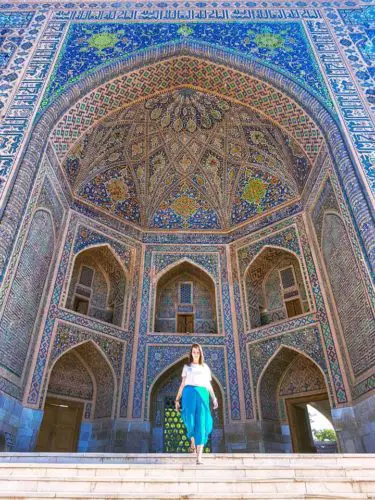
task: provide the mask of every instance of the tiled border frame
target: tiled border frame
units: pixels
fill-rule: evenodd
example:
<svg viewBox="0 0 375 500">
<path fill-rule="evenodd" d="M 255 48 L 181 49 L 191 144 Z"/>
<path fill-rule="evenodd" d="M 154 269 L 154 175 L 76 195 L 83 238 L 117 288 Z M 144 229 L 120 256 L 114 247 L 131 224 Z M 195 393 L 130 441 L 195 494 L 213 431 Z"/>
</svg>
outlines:
<svg viewBox="0 0 375 500">
<path fill-rule="evenodd" d="M 49 73 L 53 68 L 55 56 L 62 40 L 68 23 L 60 21 L 53 21 L 53 12 L 46 13 L 44 8 L 39 14 L 44 17 L 43 23 L 38 26 L 39 30 L 36 37 L 36 42 L 33 47 L 31 57 L 15 92 L 8 100 L 7 107 L 2 124 L 2 128 L 4 144 L 1 148 L 0 164 L 2 179 L 2 183 L 0 187 L 0 207 L 4 207 L 8 201 L 8 196 L 12 192 L 11 188 L 17 177 L 22 163 L 23 156 L 27 150 L 29 139 L 25 136 L 31 127 L 32 119 L 35 114 L 41 98 Z M 38 152 L 40 159 L 42 151 Z M 35 19 L 39 17 L 36 12 Z"/>
<path fill-rule="evenodd" d="M 193 10 L 199 11 L 199 17 L 206 16 L 209 18 L 225 19 L 222 13 L 222 10 L 232 11 L 244 16 L 263 14 L 267 9 L 257 7 L 258 2 L 253 2 L 250 6 L 248 2 L 240 1 L 236 3 L 235 8 L 231 8 L 226 1 L 207 0 L 203 8 L 200 1 L 194 1 L 187 4 L 182 1 L 176 2 L 173 4 L 167 1 L 155 8 L 149 4 L 139 4 L 139 2 L 132 2 L 113 0 L 109 0 L 100 4 L 103 9 L 108 9 L 109 12 L 104 11 L 106 16 L 113 17 L 113 12 L 119 9 L 128 9 L 130 13 L 135 9 L 139 9 L 144 15 L 146 19 L 159 19 L 159 13 L 162 13 L 166 19 L 174 19 L 180 15 L 181 19 L 186 19 Z M 317 5 L 315 0 L 290 0 L 286 1 L 280 1 L 276 10 L 273 2 L 262 2 L 262 7 L 270 7 L 269 16 L 278 18 L 284 14 L 284 9 L 292 17 L 297 15 L 299 11 L 307 17 L 313 12 L 318 12 L 315 8 Z M 29 0 L 28 4 L 21 0 L 12 0 L 7 4 L 5 4 L 4 9 L 9 9 L 9 4 L 15 10 L 33 6 L 38 8 L 43 6 L 58 10 L 65 9 L 70 12 L 72 10 L 77 10 L 80 16 L 80 8 L 83 4 L 82 0 L 72 0 L 69 2 L 52 0 L 49 2 L 40 2 L 40 0 Z M 352 2 L 345 0 L 325 1 L 326 7 L 352 7 Z M 369 0 L 357 0 L 358 6 L 365 6 L 369 4 Z M 120 14 L 123 16 L 125 11 Z M 176 8 L 180 6 L 180 10 Z"/>
<path fill-rule="evenodd" d="M 323 68 L 325 77 L 328 82 L 344 124 L 348 136 L 354 147 L 353 153 L 359 160 L 358 172 L 364 180 L 362 184 L 365 194 L 369 199 L 371 204 L 374 205 L 375 181 L 373 166 L 374 162 L 373 153 L 373 146 L 375 134 L 375 127 L 367 108 L 367 104 L 357 90 L 356 85 L 340 53 L 340 49 L 332 35 L 329 25 L 324 21 L 306 21 L 306 27 Z"/>
</svg>

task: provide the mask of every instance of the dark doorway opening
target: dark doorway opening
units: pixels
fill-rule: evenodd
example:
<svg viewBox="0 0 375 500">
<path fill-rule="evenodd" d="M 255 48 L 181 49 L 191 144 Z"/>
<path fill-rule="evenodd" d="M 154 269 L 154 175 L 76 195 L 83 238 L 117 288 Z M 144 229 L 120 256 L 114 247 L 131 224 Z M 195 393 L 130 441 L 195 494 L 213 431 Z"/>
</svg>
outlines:
<svg viewBox="0 0 375 500">
<path fill-rule="evenodd" d="M 298 453 L 317 453 L 322 451 L 318 450 L 315 442 L 308 409 L 308 404 L 312 405 L 318 409 L 325 406 L 330 407 L 327 392 L 306 397 L 291 398 L 285 400 L 292 441 L 293 452 Z"/>
</svg>

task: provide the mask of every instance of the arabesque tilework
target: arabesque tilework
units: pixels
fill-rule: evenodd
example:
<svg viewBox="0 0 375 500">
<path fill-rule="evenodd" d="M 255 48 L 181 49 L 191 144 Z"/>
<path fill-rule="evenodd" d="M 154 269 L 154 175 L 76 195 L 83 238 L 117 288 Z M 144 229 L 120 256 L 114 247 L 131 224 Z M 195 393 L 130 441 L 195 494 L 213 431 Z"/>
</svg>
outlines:
<svg viewBox="0 0 375 500">
<path fill-rule="evenodd" d="M 124 23 L 71 23 L 42 102 L 42 107 L 47 105 L 71 83 L 80 79 L 83 74 L 88 74 L 99 67 L 153 47 L 159 47 L 185 40 L 200 44 L 222 48 L 260 61 L 284 72 L 320 97 L 328 106 L 332 106 L 318 66 L 311 51 L 302 26 L 299 22 L 273 22 L 257 23 L 240 22 L 224 23 L 190 23 L 186 24 L 174 23 L 138 23 L 134 24 Z"/>
<path fill-rule="evenodd" d="M 288 131 L 312 161 L 316 156 L 322 143 L 321 133 L 308 115 L 286 95 L 264 82 L 227 67 L 223 73 L 222 66 L 195 58 L 185 56 L 164 61 L 129 73 L 97 88 L 75 104 L 53 130 L 51 140 L 59 157 L 63 158 L 83 132 L 93 125 L 97 120 L 118 108 L 126 106 L 140 99 L 182 86 L 186 86 L 217 93 L 251 107 L 278 123 Z"/>
</svg>

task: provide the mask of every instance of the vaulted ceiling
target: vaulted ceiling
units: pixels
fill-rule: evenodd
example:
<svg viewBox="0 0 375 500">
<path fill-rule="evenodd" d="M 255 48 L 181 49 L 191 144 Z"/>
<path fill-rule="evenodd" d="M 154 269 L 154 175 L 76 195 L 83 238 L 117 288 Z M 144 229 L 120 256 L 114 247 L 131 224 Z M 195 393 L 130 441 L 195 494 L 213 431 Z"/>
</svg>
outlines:
<svg viewBox="0 0 375 500">
<path fill-rule="evenodd" d="M 228 229 L 298 198 L 308 176 L 311 163 L 295 140 L 269 120 L 246 107 L 225 98 L 186 87 L 165 92 L 112 113 L 86 131 L 65 156 L 64 167 L 75 196 L 115 216 L 144 228 L 161 229 L 219 230 Z"/>
</svg>

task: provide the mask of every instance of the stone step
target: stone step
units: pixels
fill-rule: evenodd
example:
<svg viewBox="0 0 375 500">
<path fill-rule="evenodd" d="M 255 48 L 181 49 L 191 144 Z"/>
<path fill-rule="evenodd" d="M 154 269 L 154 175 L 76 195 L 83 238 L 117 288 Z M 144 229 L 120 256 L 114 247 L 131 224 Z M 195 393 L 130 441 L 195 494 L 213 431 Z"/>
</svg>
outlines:
<svg viewBox="0 0 375 500">
<path fill-rule="evenodd" d="M 0 498 L 5 498 L 8 500 L 17 499 L 21 499 L 25 500 L 37 498 L 47 498 L 77 500 L 83 499 L 102 500 L 122 499 L 125 500 L 276 500 L 275 494 L 256 494 L 248 493 L 244 495 L 238 494 L 223 494 L 217 493 L 213 494 L 191 494 L 187 495 L 163 494 L 159 494 L 156 498 L 155 494 L 98 494 L 94 493 L 84 494 L 80 494 L 65 492 L 58 493 L 46 492 L 32 493 L 34 492 L 19 492 L 13 493 L 10 497 L 8 493 L 0 492 Z M 277 500 L 374 500 L 375 496 L 363 493 L 339 494 L 326 494 L 322 495 L 306 494 L 287 494 L 283 493 L 277 495 Z"/>
<path fill-rule="evenodd" d="M 96 465 L 80 464 L 0 464 L 0 476 L 14 479 L 26 477 L 41 478 L 53 477 L 66 478 L 104 477 L 114 479 L 131 477 L 141 479 L 161 476 L 165 479 L 188 478 L 200 478 L 203 467 L 205 477 L 213 479 L 219 478 L 234 479 L 265 479 L 269 478 L 278 479 L 305 479 L 324 476 L 324 477 L 341 478 L 356 480 L 363 480 L 375 477 L 375 468 L 356 466 L 345 467 L 341 465 L 322 466 L 294 465 L 296 466 L 282 465 L 277 467 L 268 465 L 226 465 L 206 464 L 199 466 L 192 464 L 155 464 L 151 467 L 143 464 L 130 464 L 116 465 L 100 464 Z"/>
<path fill-rule="evenodd" d="M 0 455 L 0 463 L 60 463 L 127 464 L 137 463 L 146 464 L 168 464 L 175 463 L 180 464 L 191 463 L 193 457 L 189 454 L 162 454 L 140 453 L 136 454 L 106 453 L 8 453 L 2 452 Z M 256 464 L 279 465 L 285 464 L 290 465 L 302 464 L 311 465 L 315 464 L 318 465 L 332 465 L 339 464 L 343 465 L 364 466 L 367 464 L 375 464 L 375 454 L 254 454 L 248 453 L 244 454 L 238 453 L 231 454 L 221 453 L 204 454 L 205 463 L 210 464 L 216 463 L 254 465 Z"/>
<path fill-rule="evenodd" d="M 375 455 L 306 455 L 204 454 L 204 465 L 196 466 L 194 456 L 183 454 L 116 454 L 3 454 L 0 466 L 0 498 L 70 498 L 114 499 L 119 498 L 139 500 L 177 499 L 184 500 L 265 499 L 279 500 L 322 499 L 331 500 L 370 499 L 375 500 Z"/>
<path fill-rule="evenodd" d="M 274 494 L 248 494 L 244 495 L 232 494 L 199 495 L 193 494 L 185 495 L 163 494 L 157 496 L 148 494 L 100 494 L 98 495 L 94 493 L 76 495 L 76 493 L 62 492 L 64 493 L 43 493 L 17 492 L 10 497 L 7 493 L 0 492 L 0 498 L 5 498 L 9 500 L 14 499 L 21 499 L 48 498 L 77 500 L 82 499 L 105 500 L 115 499 L 134 500 L 275 500 L 276 498 Z M 371 495 L 359 493 L 341 494 L 337 495 L 333 494 L 318 495 L 304 494 L 278 494 L 277 500 L 373 500 L 375 497 Z"/>
<path fill-rule="evenodd" d="M 245 494 L 249 493 L 258 494 L 278 494 L 287 492 L 291 494 L 334 494 L 365 493 L 372 494 L 375 498 L 375 478 L 353 480 L 348 478 L 320 477 L 283 479 L 270 477 L 262 479 L 254 478 L 206 478 L 202 468 L 201 477 L 182 477 L 178 476 L 170 479 L 153 477 L 145 478 L 130 477 L 114 479 L 113 477 L 99 477 L 101 476 L 64 478 L 58 477 L 22 477 L 0 476 L 0 491 L 12 493 L 19 491 L 38 492 L 54 492 L 58 493 L 66 491 L 77 494 L 86 493 L 106 494 L 145 493 L 157 495 L 167 493 L 183 495 L 196 494 L 209 494 L 216 492 L 223 494 Z"/>
</svg>

